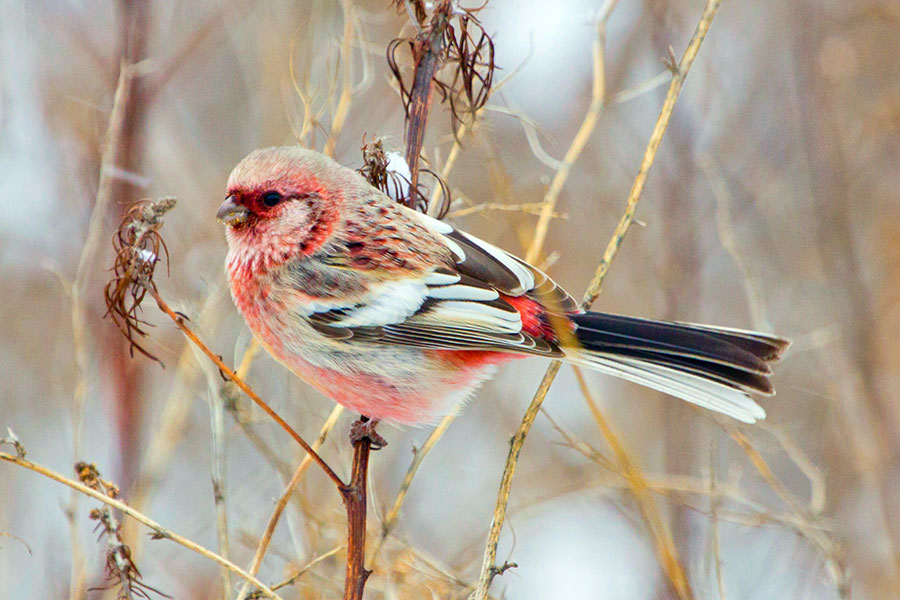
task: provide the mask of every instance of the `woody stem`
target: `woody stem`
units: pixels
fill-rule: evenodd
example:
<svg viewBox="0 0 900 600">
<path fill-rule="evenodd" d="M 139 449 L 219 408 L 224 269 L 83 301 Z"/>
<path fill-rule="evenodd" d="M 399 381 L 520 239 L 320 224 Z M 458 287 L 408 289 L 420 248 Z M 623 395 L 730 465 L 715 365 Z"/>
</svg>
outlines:
<svg viewBox="0 0 900 600">
<path fill-rule="evenodd" d="M 367 472 L 372 440 L 365 436 L 354 436 L 352 441 L 354 450 L 350 483 L 340 489 L 347 513 L 348 533 L 347 567 L 343 600 L 362 600 L 366 582 L 371 572 L 365 568 L 366 513 L 367 509 Z M 362 416 L 353 426 L 363 426 L 370 420 L 366 417 Z"/>
</svg>

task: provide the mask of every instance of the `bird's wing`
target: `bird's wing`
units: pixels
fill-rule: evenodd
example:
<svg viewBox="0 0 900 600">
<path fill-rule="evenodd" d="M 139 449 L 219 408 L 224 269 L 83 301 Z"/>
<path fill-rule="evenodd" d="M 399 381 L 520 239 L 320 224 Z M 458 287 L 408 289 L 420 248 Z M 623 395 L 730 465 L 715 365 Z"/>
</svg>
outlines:
<svg viewBox="0 0 900 600">
<path fill-rule="evenodd" d="M 576 301 L 541 270 L 495 246 L 462 231 L 457 230 L 447 223 L 434 219 L 423 214 L 405 209 L 407 214 L 438 236 L 453 250 L 456 271 L 488 285 L 508 296 L 528 296 L 536 300 L 550 312 L 564 314 L 579 310 Z"/>
<path fill-rule="evenodd" d="M 430 237 L 450 251 L 443 254 L 450 257 L 426 269 L 392 269 L 392 278 L 372 278 L 364 294 L 356 295 L 351 302 L 316 302 L 307 304 L 307 317 L 321 333 L 336 339 L 351 339 L 438 349 L 490 350 L 557 356 L 563 355 L 556 344 L 533 332 L 524 331 L 521 312 L 506 298 L 524 296 L 532 298 L 552 312 L 565 313 L 576 309 L 575 301 L 541 271 L 492 245 L 419 213 L 405 211 L 397 217 L 410 219 L 428 231 Z"/>
</svg>

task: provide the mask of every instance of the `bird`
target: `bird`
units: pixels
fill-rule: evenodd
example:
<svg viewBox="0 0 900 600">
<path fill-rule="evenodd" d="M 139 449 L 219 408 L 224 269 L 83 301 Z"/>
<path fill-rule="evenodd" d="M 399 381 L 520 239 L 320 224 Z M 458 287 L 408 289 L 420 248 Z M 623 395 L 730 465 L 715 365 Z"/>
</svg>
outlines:
<svg viewBox="0 0 900 600">
<path fill-rule="evenodd" d="M 429 424 L 459 410 L 479 384 L 491 377 L 498 365 L 520 358 L 539 356 L 593 369 L 657 390 L 749 424 L 766 417 L 764 410 L 750 395 L 773 395 L 772 366 L 790 347 L 789 339 L 765 333 L 700 324 L 661 321 L 585 310 L 541 269 L 448 223 L 407 208 L 369 184 L 361 175 L 318 151 L 292 146 L 256 149 L 240 161 L 228 177 L 226 198 L 215 215 L 225 227 L 228 247 L 225 268 L 234 304 L 261 345 L 277 360 L 321 393 L 375 423 L 383 421 L 399 425 Z"/>
</svg>

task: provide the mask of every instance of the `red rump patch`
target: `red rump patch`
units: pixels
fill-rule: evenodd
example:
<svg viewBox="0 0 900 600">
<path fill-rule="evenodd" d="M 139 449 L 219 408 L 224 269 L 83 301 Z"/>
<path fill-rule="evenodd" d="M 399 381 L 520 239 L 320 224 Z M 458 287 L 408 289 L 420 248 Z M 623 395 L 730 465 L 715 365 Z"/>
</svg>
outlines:
<svg viewBox="0 0 900 600">
<path fill-rule="evenodd" d="M 501 298 L 516 309 L 520 314 L 524 332 L 534 337 L 543 339 L 554 342 L 558 341 L 558 337 L 554 331 L 546 312 L 546 309 L 540 303 L 533 299 L 526 296 L 522 296 L 514 297 L 501 294 Z"/>
</svg>

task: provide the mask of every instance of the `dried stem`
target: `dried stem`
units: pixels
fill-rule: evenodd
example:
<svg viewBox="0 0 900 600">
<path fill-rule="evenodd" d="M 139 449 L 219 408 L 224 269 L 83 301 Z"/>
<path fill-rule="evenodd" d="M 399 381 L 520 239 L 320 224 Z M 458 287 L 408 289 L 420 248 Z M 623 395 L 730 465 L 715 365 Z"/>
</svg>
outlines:
<svg viewBox="0 0 900 600">
<path fill-rule="evenodd" d="M 606 21 L 618 0 L 610 0 L 606 3 L 605 18 L 597 20 L 597 30 L 592 49 L 593 61 L 593 78 L 591 102 L 582 122 L 553 178 L 544 198 L 541 213 L 535 228 L 535 234 L 525 257 L 526 262 L 534 263 L 540 256 L 559 197 L 575 162 L 582 152 L 594 129 L 604 104 L 605 94 L 605 59 L 604 54 Z"/>
<path fill-rule="evenodd" d="M 328 138 L 325 146 L 324 153 L 334 158 L 336 143 L 346 121 L 352 101 L 353 96 L 351 48 L 353 43 L 354 25 L 355 17 L 353 3 L 349 0 L 342 0 L 341 5 L 344 17 L 344 28 L 341 45 L 341 57 L 340 61 L 342 72 L 341 92 L 339 96 L 337 105 L 334 110 Z"/>
<path fill-rule="evenodd" d="M 254 576 L 258 573 L 269 546 L 277 524 L 293 493 L 301 481 L 312 460 L 311 455 L 307 454 L 301 462 L 288 483 L 284 492 L 277 502 L 258 545 L 248 572 Z M 324 442 L 328 434 L 333 428 L 343 411 L 343 407 L 337 404 L 324 423 L 319 435 L 312 445 L 317 452 Z M 238 600 L 243 600 L 249 590 L 249 584 L 245 583 L 237 596 Z"/>
<path fill-rule="evenodd" d="M 650 495 L 650 488 L 646 477 L 638 465 L 634 462 L 622 441 L 602 412 L 593 397 L 580 369 L 576 367 L 575 372 L 582 394 L 600 430 L 616 459 L 618 469 L 627 483 L 629 490 L 637 503 L 642 519 L 653 540 L 658 560 L 675 595 L 682 600 L 688 600 L 694 597 L 682 565 L 671 533 L 654 500 Z"/>
<path fill-rule="evenodd" d="M 672 79 L 664 103 L 649 141 L 627 201 L 625 211 L 618 224 L 585 294 L 582 304 L 585 308 L 590 306 L 600 293 L 603 281 L 633 220 L 635 211 L 645 185 L 647 177 L 668 124 L 681 88 L 719 6 L 721 0 L 708 0 L 697 26 Z M 495 562 L 500 533 L 505 516 L 512 479 L 521 448 L 545 397 L 562 364 L 556 361 L 549 366 L 533 398 L 513 439 L 502 477 L 491 527 L 486 544 L 478 585 L 472 596 L 476 600 L 485 600 L 492 580 L 497 572 Z"/>
<path fill-rule="evenodd" d="M 441 100 L 449 103 L 454 133 L 465 112 L 474 120 L 490 95 L 495 67 L 493 42 L 483 29 L 475 16 L 484 6 L 468 10 L 452 0 L 440 0 L 433 8 L 430 19 L 426 25 L 426 4 L 418 0 L 409 1 L 403 0 L 418 34 L 414 39 L 395 39 L 388 46 L 387 53 L 389 66 L 398 84 L 406 115 L 406 161 L 410 169 L 410 194 L 407 204 L 410 208 L 427 208 L 418 189 L 419 164 L 428 116 L 435 89 L 441 93 Z M 413 70 L 412 82 L 409 86 L 405 84 L 395 55 L 400 48 L 408 48 L 412 56 Z M 452 74 L 448 81 L 437 77 L 443 66 L 453 64 Z"/>
<path fill-rule="evenodd" d="M 90 267 L 95 257 L 102 237 L 103 221 L 106 217 L 113 197 L 113 179 L 111 175 L 119 149 L 126 116 L 133 89 L 132 82 L 136 70 L 133 65 L 121 64 L 103 148 L 97 192 L 89 223 L 87 237 L 80 256 L 74 279 L 68 291 L 71 304 L 71 319 L 73 334 L 75 363 L 78 369 L 78 379 L 75 387 L 72 407 L 73 435 L 72 449 L 75 460 L 80 456 L 83 415 L 86 396 L 89 365 L 86 337 L 87 333 L 84 298 Z M 79 496 L 73 492 L 66 510 L 72 544 L 72 570 L 70 586 L 70 598 L 81 598 L 84 594 L 85 576 L 75 515 Z"/>
<path fill-rule="evenodd" d="M 367 579 L 371 573 L 364 566 L 365 554 L 367 499 L 367 476 L 369 456 L 371 448 L 371 441 L 367 436 L 354 441 L 353 447 L 354 451 L 350 483 L 342 488 L 341 492 L 347 515 L 348 540 L 347 549 L 347 562 L 343 600 L 362 600 Z M 361 417 L 359 423 L 366 423 L 369 419 Z"/>
<path fill-rule="evenodd" d="M 209 559 L 226 568 L 254 585 L 267 597 L 276 600 L 282 600 L 270 588 L 235 564 L 187 538 L 178 534 L 154 521 L 140 512 L 120 501 L 112 498 L 83 484 L 66 477 L 41 465 L 7 453 L 0 452 L 0 460 L 20 466 L 63 484 L 80 493 L 94 498 L 117 510 L 141 523 L 152 530 L 154 539 L 168 539 L 189 549 Z"/>
<path fill-rule="evenodd" d="M 320 467 L 339 489 L 346 487 L 344 483 L 334 471 L 308 443 L 266 403 L 232 370 L 226 365 L 219 356 L 212 352 L 186 324 L 184 318 L 173 311 L 160 296 L 157 291 L 151 289 L 147 291 L 153 297 L 161 311 L 171 318 L 176 325 L 191 342 L 195 344 L 213 363 L 269 416 L 294 438 L 297 443 L 301 446 Z"/>
</svg>

